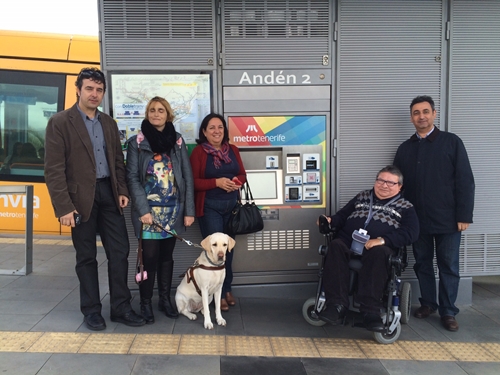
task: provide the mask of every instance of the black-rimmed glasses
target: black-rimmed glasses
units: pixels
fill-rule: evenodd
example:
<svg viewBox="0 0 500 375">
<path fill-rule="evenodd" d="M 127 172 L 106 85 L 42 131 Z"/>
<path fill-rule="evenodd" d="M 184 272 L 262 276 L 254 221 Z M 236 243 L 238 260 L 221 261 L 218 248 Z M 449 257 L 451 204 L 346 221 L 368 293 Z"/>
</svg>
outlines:
<svg viewBox="0 0 500 375">
<path fill-rule="evenodd" d="M 393 187 L 399 184 L 399 182 L 388 181 L 383 179 L 378 178 L 374 181 L 380 185 L 386 184 L 389 187 Z"/>
</svg>

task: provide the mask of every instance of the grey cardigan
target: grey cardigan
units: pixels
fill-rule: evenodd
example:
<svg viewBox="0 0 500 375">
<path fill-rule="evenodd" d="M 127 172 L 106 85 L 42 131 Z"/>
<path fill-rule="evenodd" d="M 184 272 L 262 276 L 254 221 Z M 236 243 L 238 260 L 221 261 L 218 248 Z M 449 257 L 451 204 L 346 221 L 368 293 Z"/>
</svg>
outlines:
<svg viewBox="0 0 500 375">
<path fill-rule="evenodd" d="M 148 165 L 154 154 L 149 143 L 145 137 L 138 146 L 137 135 L 130 138 L 127 142 L 127 150 L 126 171 L 127 183 L 132 202 L 132 222 L 137 238 L 141 229 L 141 224 L 139 218 L 151 211 L 144 187 L 146 183 L 146 172 Z M 181 206 L 180 210 L 181 214 L 174 228 L 177 232 L 183 228 L 185 216 L 195 216 L 194 191 L 194 181 L 186 145 L 180 133 L 176 133 L 177 142 L 170 153 L 170 157 L 172 161 L 175 182 L 179 192 L 179 198 Z"/>
</svg>

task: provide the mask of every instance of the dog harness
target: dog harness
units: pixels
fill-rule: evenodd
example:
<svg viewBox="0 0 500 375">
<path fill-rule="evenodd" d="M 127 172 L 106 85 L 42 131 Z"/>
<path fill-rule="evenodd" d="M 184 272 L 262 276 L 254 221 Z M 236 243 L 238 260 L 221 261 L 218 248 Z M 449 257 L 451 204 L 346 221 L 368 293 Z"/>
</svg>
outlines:
<svg viewBox="0 0 500 375">
<path fill-rule="evenodd" d="M 188 284 L 192 281 L 195 288 L 197 292 L 201 297 L 202 295 L 201 291 L 195 279 L 194 275 L 194 271 L 196 268 L 200 268 L 205 270 L 214 271 L 221 270 L 225 268 L 225 264 L 218 266 L 211 267 L 200 264 L 195 264 L 189 268 L 188 269 L 185 274 L 181 275 L 182 277 L 186 274 Z"/>
</svg>

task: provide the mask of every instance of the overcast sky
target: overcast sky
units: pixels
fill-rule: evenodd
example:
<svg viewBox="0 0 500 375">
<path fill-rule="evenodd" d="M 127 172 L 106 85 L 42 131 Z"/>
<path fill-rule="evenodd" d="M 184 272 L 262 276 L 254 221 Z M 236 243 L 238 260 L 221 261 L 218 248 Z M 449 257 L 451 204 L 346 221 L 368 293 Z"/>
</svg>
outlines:
<svg viewBox="0 0 500 375">
<path fill-rule="evenodd" d="M 1 9 L 0 14 L 0 29 L 7 30 L 15 30 L 70 34 L 92 35 L 97 37 L 98 33 L 98 23 L 97 0 L 0 0 Z"/>
</svg>

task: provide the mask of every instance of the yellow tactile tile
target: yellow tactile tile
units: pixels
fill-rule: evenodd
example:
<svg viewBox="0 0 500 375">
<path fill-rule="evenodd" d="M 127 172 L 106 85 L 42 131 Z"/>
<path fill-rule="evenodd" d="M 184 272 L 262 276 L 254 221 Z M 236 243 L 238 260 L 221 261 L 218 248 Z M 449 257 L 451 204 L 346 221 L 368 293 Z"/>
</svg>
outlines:
<svg viewBox="0 0 500 375">
<path fill-rule="evenodd" d="M 25 239 L 23 238 L 0 238 L 0 243 L 15 244 L 23 244 L 25 243 Z"/>
<path fill-rule="evenodd" d="M 361 350 L 360 348 L 354 340 L 343 339 L 323 338 L 314 338 L 313 341 L 321 357 L 328 358 L 366 358 L 365 354 Z"/>
<path fill-rule="evenodd" d="M 497 358 L 497 360 L 500 360 L 500 344 L 498 343 L 479 343 L 479 345 L 487 350 Z"/>
<path fill-rule="evenodd" d="M 0 332 L 0 352 L 26 352 L 33 344 L 37 340 L 43 335 L 43 332 L 10 332 L 6 331 L 4 332 Z"/>
<path fill-rule="evenodd" d="M 270 339 L 274 354 L 277 357 L 320 357 L 319 353 L 315 346 L 313 342 L 310 338 L 277 337 L 271 337 Z"/>
<path fill-rule="evenodd" d="M 47 239 L 37 239 L 33 241 L 34 244 L 43 245 L 59 245 L 59 242 L 61 242 L 61 240 Z"/>
<path fill-rule="evenodd" d="M 85 333 L 68 333 L 46 332 L 29 348 L 28 352 L 62 353 L 77 353 L 89 336 L 91 334 Z"/>
<path fill-rule="evenodd" d="M 462 361 L 485 362 L 498 361 L 498 359 L 485 348 L 476 343 L 469 343 L 441 342 L 439 344 L 451 353 L 457 360 Z"/>
<path fill-rule="evenodd" d="M 406 360 L 411 360 L 411 358 L 401 346 L 399 346 L 398 342 L 388 345 L 380 344 L 374 341 L 355 340 L 367 358 L 374 359 L 383 359 Z"/>
<path fill-rule="evenodd" d="M 135 334 L 91 334 L 77 353 L 86 353 L 109 354 L 128 354 L 130 348 L 136 336 Z"/>
<path fill-rule="evenodd" d="M 234 356 L 262 356 L 269 357 L 274 355 L 270 341 L 268 337 L 250 336 L 226 336 L 226 345 L 227 355 Z"/>
<path fill-rule="evenodd" d="M 68 246 L 73 245 L 72 240 L 62 240 L 60 241 L 59 241 L 57 245 L 61 245 Z"/>
<path fill-rule="evenodd" d="M 225 344 L 225 337 L 221 336 L 193 335 L 183 335 L 181 339 L 179 350 L 178 354 L 185 355 L 226 355 Z"/>
<path fill-rule="evenodd" d="M 398 344 L 409 354 L 412 359 L 416 360 L 447 361 L 455 361 L 456 359 L 453 355 L 443 348 L 442 346 L 435 342 L 419 341 L 398 341 Z"/>
<path fill-rule="evenodd" d="M 181 335 L 153 334 L 139 334 L 134 340 L 130 349 L 130 354 L 150 354 L 173 355 L 177 355 L 181 338 Z"/>
</svg>

